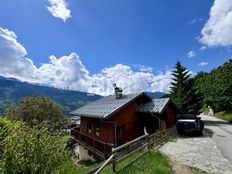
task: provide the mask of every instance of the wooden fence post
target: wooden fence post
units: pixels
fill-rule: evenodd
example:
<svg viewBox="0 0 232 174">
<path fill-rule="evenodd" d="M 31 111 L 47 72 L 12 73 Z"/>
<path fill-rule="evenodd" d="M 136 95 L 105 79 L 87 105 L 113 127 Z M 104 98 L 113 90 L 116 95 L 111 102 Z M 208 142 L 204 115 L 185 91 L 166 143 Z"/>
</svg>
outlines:
<svg viewBox="0 0 232 174">
<path fill-rule="evenodd" d="M 113 173 L 116 173 L 116 152 L 114 152 L 114 155 L 112 165 L 113 169 Z"/>
</svg>

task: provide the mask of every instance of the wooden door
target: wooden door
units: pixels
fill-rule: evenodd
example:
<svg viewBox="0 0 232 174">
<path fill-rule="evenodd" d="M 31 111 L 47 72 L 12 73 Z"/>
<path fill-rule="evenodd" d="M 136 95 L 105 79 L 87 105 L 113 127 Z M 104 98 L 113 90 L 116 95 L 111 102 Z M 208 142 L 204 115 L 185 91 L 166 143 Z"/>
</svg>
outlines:
<svg viewBox="0 0 232 174">
<path fill-rule="evenodd" d="M 124 140 L 124 135 L 125 137 L 124 130 L 124 125 L 117 125 L 117 146 L 119 146 L 125 143 Z"/>
</svg>

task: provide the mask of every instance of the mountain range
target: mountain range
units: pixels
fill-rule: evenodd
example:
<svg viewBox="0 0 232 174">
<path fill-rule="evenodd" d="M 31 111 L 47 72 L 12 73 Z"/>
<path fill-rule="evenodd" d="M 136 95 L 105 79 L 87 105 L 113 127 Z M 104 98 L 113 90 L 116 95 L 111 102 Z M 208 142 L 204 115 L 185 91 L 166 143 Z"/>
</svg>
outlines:
<svg viewBox="0 0 232 174">
<path fill-rule="evenodd" d="M 21 98 L 27 96 L 32 96 L 33 94 L 45 96 L 50 96 L 53 100 L 61 105 L 65 114 L 75 109 L 84 105 L 89 102 L 94 101 L 100 98 L 102 96 L 78 91 L 66 90 L 59 89 L 51 87 L 43 86 L 36 84 L 31 84 L 26 82 L 22 82 L 16 79 L 1 77 L 0 75 L 0 115 L 4 110 L 5 108 L 14 103 L 17 103 L 20 99 Z"/>
<path fill-rule="evenodd" d="M 67 114 L 71 111 L 80 107 L 88 103 L 96 100 L 101 98 L 103 96 L 78 91 L 66 90 L 51 87 L 38 85 L 20 81 L 16 79 L 10 78 L 8 78 L 0 76 L 0 115 L 3 115 L 2 114 L 6 108 L 12 104 L 17 104 L 21 98 L 27 96 L 31 96 L 34 94 L 44 96 L 48 96 L 52 98 L 53 100 L 61 105 L 65 114 Z M 165 94 L 160 92 L 153 93 L 149 92 L 147 94 L 152 98 L 162 97 Z"/>
</svg>

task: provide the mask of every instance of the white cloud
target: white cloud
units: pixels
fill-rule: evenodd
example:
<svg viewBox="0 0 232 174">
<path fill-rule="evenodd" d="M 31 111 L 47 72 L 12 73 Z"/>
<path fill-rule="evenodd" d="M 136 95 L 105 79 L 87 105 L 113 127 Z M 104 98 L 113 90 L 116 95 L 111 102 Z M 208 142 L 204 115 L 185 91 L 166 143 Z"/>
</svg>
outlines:
<svg viewBox="0 0 232 174">
<path fill-rule="evenodd" d="M 191 24 L 195 24 L 197 21 L 197 19 L 195 18 L 193 19 L 187 23 Z"/>
<path fill-rule="evenodd" d="M 158 91 L 166 93 L 170 91 L 171 82 L 173 77 L 172 76 L 172 71 L 170 70 L 165 71 L 167 72 L 162 72 L 158 75 L 154 76 L 153 83 L 151 84 L 151 88 L 152 90 L 150 91 L 154 92 Z"/>
<path fill-rule="evenodd" d="M 26 57 L 27 53 L 25 48 L 18 42 L 17 41 L 17 37 L 15 33 L 6 29 L 0 28 L 0 75 L 9 76 L 17 78 L 21 78 L 21 80 L 28 80 L 33 79 L 35 72 L 36 67 L 34 66 L 32 61 Z"/>
<path fill-rule="evenodd" d="M 144 91 L 155 91 L 168 92 L 171 80 L 171 71 L 168 70 L 168 71 L 164 73 L 156 74 L 156 75 L 150 72 L 134 71 L 133 71 L 131 66 L 120 64 L 115 65 L 115 66 L 103 69 L 101 73 L 93 75 L 92 77 L 92 81 L 94 85 L 94 86 L 89 89 L 89 92 L 95 92 L 107 95 L 112 93 L 112 84 L 115 83 L 119 86 L 122 87 L 126 94 L 127 93 L 132 93 Z"/>
<path fill-rule="evenodd" d="M 188 22 L 188 23 L 193 25 L 199 22 L 201 22 L 205 19 L 200 17 L 201 18 L 194 17 L 196 18 L 194 18 Z"/>
<path fill-rule="evenodd" d="M 133 65 L 134 68 L 138 68 L 140 70 L 138 71 L 147 72 L 152 72 L 153 70 L 153 68 L 149 66 L 141 65 Z"/>
<path fill-rule="evenodd" d="M 208 48 L 205 46 L 203 46 L 199 49 L 202 51 L 206 50 Z"/>
<path fill-rule="evenodd" d="M 188 58 L 191 58 L 196 56 L 196 53 L 194 51 L 190 51 L 186 54 Z"/>
<path fill-rule="evenodd" d="M 144 91 L 155 91 L 168 92 L 171 80 L 171 71 L 161 72 L 157 74 L 153 74 L 148 67 L 140 65 L 138 70 L 134 70 L 133 66 L 118 64 L 114 66 L 102 69 L 99 73 L 90 75 L 88 71 L 77 54 L 75 53 L 58 58 L 53 55 L 49 57 L 49 62 L 37 67 L 36 67 L 31 59 L 27 57 L 26 49 L 17 41 L 17 37 L 15 33 L 6 29 L 0 28 L 0 76 L 13 77 L 23 81 L 37 83 L 60 88 L 76 90 L 103 95 L 108 95 L 114 92 L 112 84 L 116 82 L 118 86 L 122 87 L 125 93 L 132 93 Z"/>
<path fill-rule="evenodd" d="M 36 73 L 36 77 L 40 83 L 60 88 L 76 89 L 77 90 L 84 91 L 89 88 L 90 84 L 88 83 L 90 76 L 89 78 L 89 73 L 84 66 L 76 53 L 71 53 L 70 55 L 61 57 L 62 58 L 57 58 L 53 55 L 49 57 L 50 61 L 49 63 L 44 64 L 38 68 L 37 69 Z"/>
<path fill-rule="evenodd" d="M 71 17 L 71 12 L 67 7 L 67 5 L 66 0 L 48 0 L 48 1 L 50 4 L 51 5 L 47 7 L 48 10 L 54 17 L 62 19 L 64 22 L 69 18 Z"/>
<path fill-rule="evenodd" d="M 201 62 L 197 65 L 202 66 L 206 66 L 210 63 L 206 62 Z"/>
<path fill-rule="evenodd" d="M 201 32 L 201 37 L 199 41 L 204 44 L 208 46 L 228 46 L 232 45 L 232 1 L 230 0 L 215 0 L 213 5 L 211 8 L 209 16 L 210 16 L 208 20 L 204 26 Z"/>
</svg>

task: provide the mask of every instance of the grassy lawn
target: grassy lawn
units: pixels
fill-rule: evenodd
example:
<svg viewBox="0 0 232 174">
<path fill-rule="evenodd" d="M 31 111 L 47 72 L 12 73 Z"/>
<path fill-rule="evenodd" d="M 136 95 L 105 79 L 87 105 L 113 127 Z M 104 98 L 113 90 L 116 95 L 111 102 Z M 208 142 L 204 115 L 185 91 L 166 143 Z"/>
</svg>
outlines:
<svg viewBox="0 0 232 174">
<path fill-rule="evenodd" d="M 138 173 L 153 174 L 173 174 L 172 168 L 169 164 L 168 160 L 163 155 L 158 152 L 152 150 L 137 160 L 129 166 L 123 169 L 124 166 L 140 155 L 141 155 L 141 153 L 137 153 L 129 157 L 122 161 L 117 164 L 116 169 L 119 174 L 134 174 Z M 75 174 L 73 173 L 83 174 L 99 165 L 99 163 L 96 163 L 84 162 L 82 166 L 78 166 L 74 168 L 70 168 L 70 172 L 67 173 L 69 174 Z M 112 165 L 108 165 L 102 172 L 102 174 L 111 174 L 112 172 Z"/>
<path fill-rule="evenodd" d="M 223 112 L 219 112 L 215 114 L 216 116 L 217 117 L 224 120 L 229 122 L 232 123 L 232 113 Z"/>
<path fill-rule="evenodd" d="M 136 161 L 128 167 L 124 169 L 119 172 L 121 174 L 135 174 L 139 173 L 150 174 L 173 174 L 173 172 L 171 166 L 170 166 L 168 161 L 161 153 L 153 151 L 151 151 L 144 156 Z"/>
</svg>

